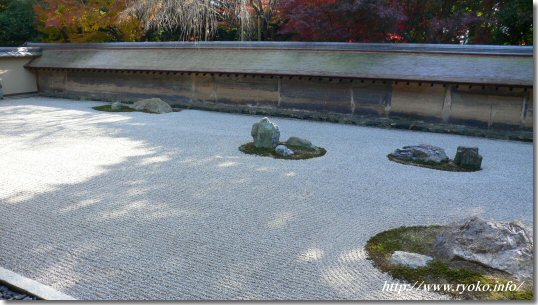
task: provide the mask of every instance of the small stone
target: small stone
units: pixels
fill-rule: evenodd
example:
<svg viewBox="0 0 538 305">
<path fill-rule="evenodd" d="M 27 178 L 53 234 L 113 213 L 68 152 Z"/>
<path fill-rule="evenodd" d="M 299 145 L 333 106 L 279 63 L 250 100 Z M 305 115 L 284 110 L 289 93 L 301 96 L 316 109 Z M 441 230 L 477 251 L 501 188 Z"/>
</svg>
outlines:
<svg viewBox="0 0 538 305">
<path fill-rule="evenodd" d="M 278 145 L 275 149 L 275 150 L 278 155 L 285 156 L 289 156 L 294 154 L 294 151 L 290 149 L 284 145 Z"/>
<path fill-rule="evenodd" d="M 428 266 L 426 265 L 434 259 L 432 257 L 416 253 L 407 252 L 403 251 L 395 251 L 390 258 L 390 263 L 404 266 L 412 268 L 416 268 Z"/>
<path fill-rule="evenodd" d="M 457 152 L 454 159 L 454 163 L 461 167 L 478 170 L 481 168 L 482 156 L 478 152 L 478 147 L 466 147 L 460 146 L 457 148 Z"/>
<path fill-rule="evenodd" d="M 280 134 L 279 127 L 268 119 L 269 118 L 265 117 L 257 123 L 253 124 L 251 132 L 251 137 L 252 135 L 254 141 L 254 145 L 258 148 L 274 148 L 278 145 L 279 141 Z"/>
<path fill-rule="evenodd" d="M 402 160 L 411 161 L 417 161 L 429 163 L 436 163 L 438 164 L 448 162 L 449 160 L 443 148 L 427 144 L 420 144 L 422 145 L 405 146 L 401 149 L 397 149 L 392 153 L 390 155 L 395 158 Z"/>
<path fill-rule="evenodd" d="M 444 259 L 451 259 L 458 258 L 479 263 L 496 269 L 501 270 L 520 278 L 532 278 L 533 274 L 533 244 L 532 229 L 518 221 L 512 222 L 501 222 L 490 220 L 485 220 L 478 217 L 473 217 L 448 225 L 442 233 L 438 235 L 434 247 L 434 256 Z"/>
<path fill-rule="evenodd" d="M 122 106 L 122 103 L 118 102 L 115 102 L 111 104 L 111 109 L 112 111 L 116 111 L 121 110 Z"/>
<path fill-rule="evenodd" d="M 286 142 L 287 145 L 289 145 L 303 147 L 313 147 L 312 143 L 308 140 L 302 138 L 296 137 L 290 137 Z"/>
<path fill-rule="evenodd" d="M 24 294 L 18 294 L 14 296 L 13 299 L 17 300 L 21 300 L 26 297 Z"/>
<path fill-rule="evenodd" d="M 131 106 L 127 106 L 129 107 L 139 111 L 146 111 L 152 113 L 159 113 L 159 114 L 172 112 L 173 110 L 169 104 L 163 101 L 159 98 L 149 98 L 151 99 L 146 99 L 140 100 L 136 102 Z"/>
</svg>

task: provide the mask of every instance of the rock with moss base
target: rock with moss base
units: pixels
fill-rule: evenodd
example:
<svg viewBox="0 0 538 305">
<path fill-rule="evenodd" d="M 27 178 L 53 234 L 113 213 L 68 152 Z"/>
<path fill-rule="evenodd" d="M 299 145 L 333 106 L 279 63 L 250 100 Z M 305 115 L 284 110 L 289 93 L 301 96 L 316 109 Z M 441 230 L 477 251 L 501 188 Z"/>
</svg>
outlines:
<svg viewBox="0 0 538 305">
<path fill-rule="evenodd" d="M 389 156 L 405 161 L 417 162 L 428 163 L 435 163 L 439 164 L 448 162 L 449 160 L 443 148 L 427 144 L 421 144 L 419 145 L 409 146 L 405 146 L 401 149 L 397 149 Z"/>
<path fill-rule="evenodd" d="M 442 233 L 438 235 L 434 247 L 434 256 L 439 258 L 450 259 L 458 258 L 479 263 L 496 269 L 501 270 L 520 278 L 532 278 L 533 272 L 533 243 L 532 230 L 520 222 L 501 222 L 490 220 L 485 220 L 478 217 L 472 217 L 449 225 Z"/>
<path fill-rule="evenodd" d="M 144 111 L 152 113 L 157 113 L 159 114 L 172 112 L 173 111 L 170 105 L 159 98 L 149 98 L 151 99 L 146 99 L 140 100 L 136 102 L 132 105 L 125 105 L 133 109 L 140 111 Z"/>
<path fill-rule="evenodd" d="M 294 151 L 288 148 L 287 146 L 283 145 L 278 145 L 275 149 L 275 151 L 278 155 L 283 156 L 290 156 L 294 154 Z"/>
<path fill-rule="evenodd" d="M 457 152 L 454 159 L 454 163 L 459 166 L 465 168 L 477 170 L 481 169 L 482 157 L 478 152 L 478 147 L 466 147 L 460 146 L 457 148 Z"/>
<path fill-rule="evenodd" d="M 424 267 L 428 265 L 433 259 L 432 257 L 416 253 L 407 252 L 403 251 L 395 251 L 391 256 L 389 260 L 391 264 L 399 265 L 407 267 L 414 268 Z"/>
<path fill-rule="evenodd" d="M 314 147 L 312 143 L 309 140 L 297 137 L 290 137 L 286 142 L 287 145 L 289 145 L 301 147 L 305 147 L 309 148 Z"/>
<path fill-rule="evenodd" d="M 251 132 L 251 135 L 253 138 L 254 145 L 258 148 L 275 148 L 279 143 L 280 134 L 279 127 L 268 119 L 269 118 L 265 117 L 257 123 L 253 124 Z"/>
<path fill-rule="evenodd" d="M 121 110 L 123 106 L 121 102 L 115 102 L 111 104 L 111 108 L 109 108 L 113 111 L 117 111 Z"/>
</svg>

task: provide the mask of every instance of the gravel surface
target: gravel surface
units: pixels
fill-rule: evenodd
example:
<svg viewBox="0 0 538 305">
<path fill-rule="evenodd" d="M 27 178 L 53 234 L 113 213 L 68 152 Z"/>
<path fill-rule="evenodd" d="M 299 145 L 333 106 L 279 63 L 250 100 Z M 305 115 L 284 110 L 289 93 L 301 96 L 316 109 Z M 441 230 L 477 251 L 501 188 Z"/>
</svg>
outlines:
<svg viewBox="0 0 538 305">
<path fill-rule="evenodd" d="M 6 286 L 0 284 L 0 300 L 22 300 L 22 301 L 39 300 L 35 297 L 21 292 L 17 292 L 11 289 Z"/>
<path fill-rule="evenodd" d="M 412 290 L 401 294 L 381 290 L 385 281 L 392 281 L 391 277 L 378 271 L 366 258 L 364 245 L 371 236 L 382 231 L 404 225 L 443 224 L 472 214 L 500 220 L 520 219 L 532 226 L 533 204 L 533 144 L 458 136 L 275 118 L 283 139 L 293 136 L 303 137 L 329 150 L 324 157 L 307 160 L 293 161 L 245 155 L 237 150 L 240 145 L 250 141 L 251 125 L 261 117 L 189 110 L 166 114 L 98 112 L 90 108 L 103 103 L 34 97 L 0 101 L 0 265 L 79 299 L 441 299 L 441 295 Z M 421 143 L 442 146 L 451 158 L 459 145 L 479 147 L 484 159 L 481 171 L 468 173 L 440 171 L 390 162 L 385 156 L 396 148 Z"/>
</svg>

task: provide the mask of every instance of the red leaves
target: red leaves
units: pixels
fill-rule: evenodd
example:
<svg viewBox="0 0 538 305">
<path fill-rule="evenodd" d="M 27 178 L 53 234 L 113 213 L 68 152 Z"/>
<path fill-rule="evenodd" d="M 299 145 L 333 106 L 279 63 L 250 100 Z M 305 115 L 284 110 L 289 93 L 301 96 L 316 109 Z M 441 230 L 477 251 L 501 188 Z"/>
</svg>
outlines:
<svg viewBox="0 0 538 305">
<path fill-rule="evenodd" d="M 404 19 L 401 9 L 396 2 L 385 0 L 289 0 L 282 2 L 281 14 L 288 21 L 281 30 L 281 34 L 292 34 L 293 39 L 311 41 L 361 41 L 380 42 L 393 40 L 395 36 L 388 37 L 386 33 L 397 31 L 398 22 Z"/>
</svg>

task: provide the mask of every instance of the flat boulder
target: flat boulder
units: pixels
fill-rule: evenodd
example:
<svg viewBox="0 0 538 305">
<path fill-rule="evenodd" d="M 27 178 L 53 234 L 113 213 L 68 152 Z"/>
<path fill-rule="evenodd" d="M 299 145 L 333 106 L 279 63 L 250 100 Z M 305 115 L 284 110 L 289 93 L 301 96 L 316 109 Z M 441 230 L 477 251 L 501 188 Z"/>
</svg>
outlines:
<svg viewBox="0 0 538 305">
<path fill-rule="evenodd" d="M 460 167 L 467 168 L 475 170 L 480 170 L 482 161 L 482 156 L 478 152 L 478 147 L 466 147 L 460 146 L 457 148 L 457 152 L 454 159 L 454 163 Z"/>
<path fill-rule="evenodd" d="M 392 264 L 413 268 L 413 269 L 427 266 L 433 259 L 432 257 L 416 253 L 401 251 L 396 251 L 390 256 L 389 262 Z"/>
<path fill-rule="evenodd" d="M 313 145 L 309 140 L 297 137 L 290 137 L 286 142 L 287 145 L 303 147 L 311 148 Z"/>
<path fill-rule="evenodd" d="M 405 146 L 401 149 L 397 149 L 389 155 L 403 161 L 421 162 L 428 163 L 436 163 L 438 164 L 448 162 L 449 160 L 443 148 L 427 144 L 421 144 L 419 145 L 409 146 Z"/>
<path fill-rule="evenodd" d="M 173 111 L 170 105 L 159 98 L 149 98 L 151 99 L 146 99 L 140 100 L 129 106 L 129 107 L 139 111 L 146 111 L 152 113 L 157 113 L 159 114 L 172 112 Z"/>
<path fill-rule="evenodd" d="M 485 220 L 478 217 L 472 217 L 462 221 L 454 223 L 446 227 L 444 231 L 438 235 L 434 247 L 434 257 L 446 259 L 452 259 L 457 258 L 479 263 L 506 272 L 519 278 L 532 278 L 533 272 L 533 243 L 532 230 L 519 221 L 511 222 L 501 222 L 490 220 Z"/>
<path fill-rule="evenodd" d="M 288 148 L 287 146 L 283 145 L 278 145 L 275 149 L 275 151 L 278 155 L 283 156 L 289 156 L 294 154 L 294 151 Z"/>
<path fill-rule="evenodd" d="M 254 145 L 258 148 L 275 148 L 279 143 L 280 134 L 279 127 L 268 119 L 267 116 L 258 122 L 253 124 L 251 132 L 251 136 L 253 137 Z"/>
</svg>

